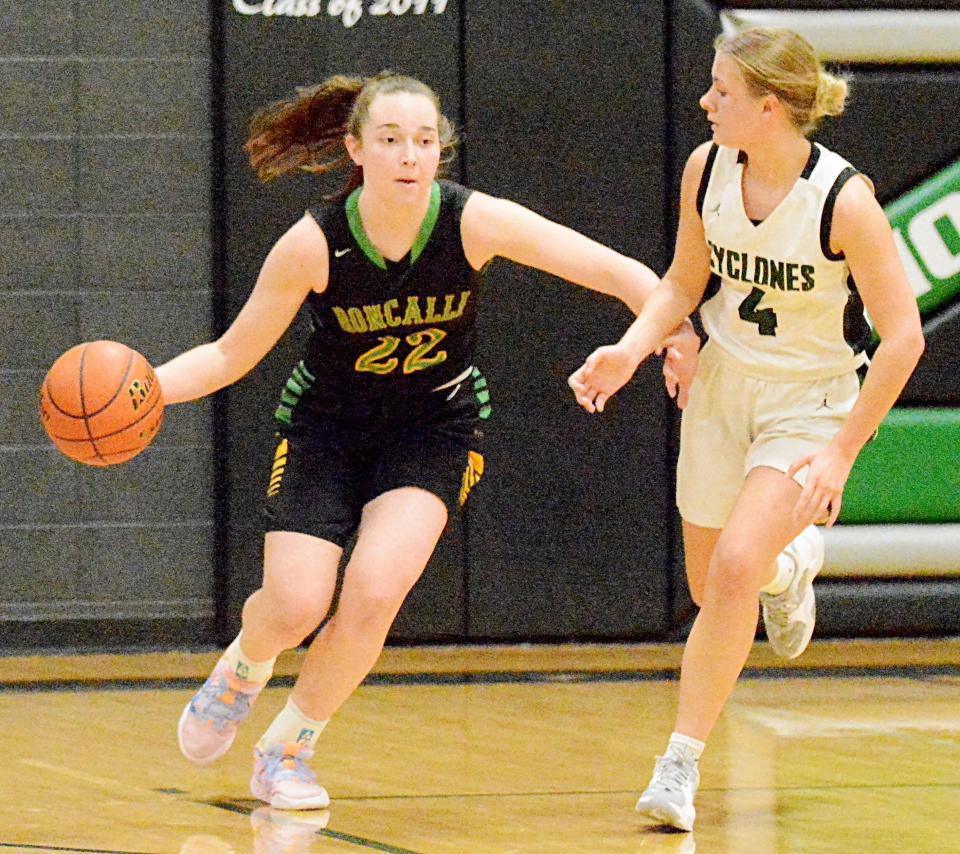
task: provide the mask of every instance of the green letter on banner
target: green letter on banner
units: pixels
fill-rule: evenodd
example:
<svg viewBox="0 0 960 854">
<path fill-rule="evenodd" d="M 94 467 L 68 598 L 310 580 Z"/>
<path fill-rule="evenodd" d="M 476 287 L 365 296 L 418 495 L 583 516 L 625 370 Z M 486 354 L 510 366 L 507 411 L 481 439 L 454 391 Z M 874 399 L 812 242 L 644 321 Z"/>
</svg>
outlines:
<svg viewBox="0 0 960 854">
<path fill-rule="evenodd" d="M 926 313 L 943 305 L 960 292 L 960 160 L 887 206 L 885 212 L 892 226 L 895 240 L 921 312 Z"/>
</svg>

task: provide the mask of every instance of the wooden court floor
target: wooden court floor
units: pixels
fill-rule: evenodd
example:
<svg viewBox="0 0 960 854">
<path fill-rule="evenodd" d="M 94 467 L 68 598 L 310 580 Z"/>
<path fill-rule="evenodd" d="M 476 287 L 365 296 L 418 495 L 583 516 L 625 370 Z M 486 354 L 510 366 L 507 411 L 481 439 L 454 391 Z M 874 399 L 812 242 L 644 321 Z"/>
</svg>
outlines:
<svg viewBox="0 0 960 854">
<path fill-rule="evenodd" d="M 815 643 L 798 665 L 782 669 L 759 644 L 702 760 L 696 833 L 669 833 L 643 825 L 632 807 L 671 728 L 676 696 L 677 646 L 626 646 L 391 649 L 322 736 L 315 766 L 334 801 L 327 812 L 277 814 L 253 801 L 247 789 L 252 745 L 285 700 L 300 655 L 290 653 L 278 662 L 276 686 L 267 689 L 229 755 L 213 768 L 194 768 L 178 753 L 174 729 L 181 709 L 217 654 L 0 658 L 0 747 L 0 854 L 7 851 L 142 852 L 412 852 L 444 854 L 538 852 L 657 852 L 757 854 L 825 852 L 960 852 L 960 641 Z"/>
</svg>

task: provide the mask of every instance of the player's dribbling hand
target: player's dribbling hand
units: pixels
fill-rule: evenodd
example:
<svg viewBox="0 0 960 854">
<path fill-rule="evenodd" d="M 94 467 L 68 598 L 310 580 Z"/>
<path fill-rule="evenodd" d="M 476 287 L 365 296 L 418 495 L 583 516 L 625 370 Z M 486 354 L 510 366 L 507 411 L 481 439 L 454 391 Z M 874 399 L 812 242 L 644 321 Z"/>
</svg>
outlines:
<svg viewBox="0 0 960 854">
<path fill-rule="evenodd" d="M 813 523 L 832 527 L 840 514 L 843 490 L 854 462 L 830 445 L 821 451 L 807 455 L 795 461 L 787 472 L 787 476 L 791 478 L 804 467 L 809 466 L 806 482 L 793 512 L 795 520 L 805 525 Z"/>
<path fill-rule="evenodd" d="M 678 408 L 683 410 L 689 401 L 689 391 L 698 368 L 700 340 L 690 320 L 686 319 L 668 336 L 657 350 L 656 355 L 664 354 L 663 373 L 667 393 L 672 399 L 676 399 Z"/>
<path fill-rule="evenodd" d="M 602 412 L 608 399 L 627 383 L 635 372 L 639 362 L 620 345 L 607 345 L 597 349 L 587 358 L 583 365 L 568 378 L 568 383 L 574 392 L 577 402 L 590 413 Z"/>
</svg>

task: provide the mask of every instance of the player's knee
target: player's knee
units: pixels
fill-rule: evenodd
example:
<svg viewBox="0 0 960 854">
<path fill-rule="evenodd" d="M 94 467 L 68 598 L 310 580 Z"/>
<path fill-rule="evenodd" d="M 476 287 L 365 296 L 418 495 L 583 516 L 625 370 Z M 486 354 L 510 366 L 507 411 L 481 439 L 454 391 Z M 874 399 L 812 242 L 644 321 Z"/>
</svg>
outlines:
<svg viewBox="0 0 960 854">
<path fill-rule="evenodd" d="M 353 622 L 375 625 L 388 624 L 392 622 L 412 586 L 401 579 L 378 579 L 374 582 L 354 585 L 343 591 L 338 609 Z"/>
<path fill-rule="evenodd" d="M 711 594 L 726 599 L 749 597 L 755 597 L 758 591 L 757 576 L 757 568 L 753 565 L 754 559 L 749 548 L 735 541 L 721 542 L 717 546 L 712 558 L 702 598 L 706 598 Z"/>
<path fill-rule="evenodd" d="M 282 636 L 288 649 L 297 646 L 316 629 L 326 614 L 326 608 L 302 596 L 286 596 L 276 603 L 270 614 L 274 630 L 277 634 Z"/>
</svg>

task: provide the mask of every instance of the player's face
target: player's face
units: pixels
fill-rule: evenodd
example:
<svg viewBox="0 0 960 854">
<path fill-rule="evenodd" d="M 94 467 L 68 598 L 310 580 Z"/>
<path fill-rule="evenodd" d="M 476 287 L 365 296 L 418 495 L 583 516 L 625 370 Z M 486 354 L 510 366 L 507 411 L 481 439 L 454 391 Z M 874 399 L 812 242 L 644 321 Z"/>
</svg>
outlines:
<svg viewBox="0 0 960 854">
<path fill-rule="evenodd" d="M 365 184 L 378 194 L 398 201 L 419 199 L 429 191 L 438 169 L 440 154 L 437 110 L 431 99 L 421 94 L 401 92 L 379 95 L 370 104 L 367 120 L 361 130 L 361 140 L 347 136 L 347 146 L 354 161 L 363 167 Z"/>
<path fill-rule="evenodd" d="M 700 99 L 700 105 L 706 112 L 713 134 L 713 139 L 717 144 L 741 149 L 746 148 L 761 135 L 765 96 L 756 97 L 748 89 L 737 62 L 730 56 L 722 52 L 717 52 L 712 68 L 712 85 Z"/>
</svg>

